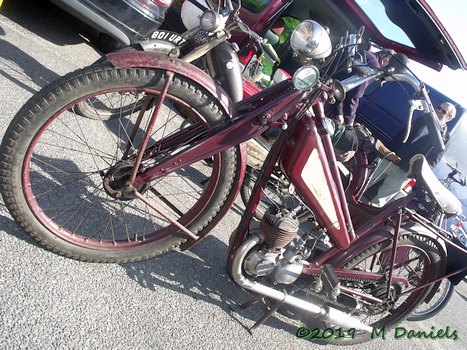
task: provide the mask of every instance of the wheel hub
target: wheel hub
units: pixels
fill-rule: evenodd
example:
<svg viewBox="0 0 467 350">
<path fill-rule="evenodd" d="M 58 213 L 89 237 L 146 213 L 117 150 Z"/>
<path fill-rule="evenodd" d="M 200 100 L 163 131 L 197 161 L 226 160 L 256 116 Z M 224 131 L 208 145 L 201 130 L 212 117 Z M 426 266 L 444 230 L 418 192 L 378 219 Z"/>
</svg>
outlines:
<svg viewBox="0 0 467 350">
<path fill-rule="evenodd" d="M 118 161 L 114 166 L 110 167 L 108 171 L 103 175 L 103 187 L 107 194 L 113 198 L 125 201 L 132 200 L 134 197 L 134 192 L 135 190 L 141 193 L 143 193 L 149 188 L 149 184 L 142 185 L 135 189 L 129 182 L 130 175 L 133 169 L 133 164 L 122 161 Z"/>
</svg>

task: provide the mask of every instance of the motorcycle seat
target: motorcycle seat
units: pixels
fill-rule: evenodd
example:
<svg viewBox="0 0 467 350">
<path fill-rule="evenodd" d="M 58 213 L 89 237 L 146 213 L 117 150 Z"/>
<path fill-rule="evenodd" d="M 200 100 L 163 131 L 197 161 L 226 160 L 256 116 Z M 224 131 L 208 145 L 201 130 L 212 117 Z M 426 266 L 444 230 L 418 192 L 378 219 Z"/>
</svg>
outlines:
<svg viewBox="0 0 467 350">
<path fill-rule="evenodd" d="M 436 201 L 445 214 L 450 215 L 457 215 L 462 213 L 462 205 L 459 199 L 448 189 L 440 182 L 432 170 L 424 156 L 420 154 L 411 157 L 409 169 L 407 173 L 407 177 L 415 177 L 417 186 L 420 185 L 427 191 L 432 199 Z"/>
</svg>

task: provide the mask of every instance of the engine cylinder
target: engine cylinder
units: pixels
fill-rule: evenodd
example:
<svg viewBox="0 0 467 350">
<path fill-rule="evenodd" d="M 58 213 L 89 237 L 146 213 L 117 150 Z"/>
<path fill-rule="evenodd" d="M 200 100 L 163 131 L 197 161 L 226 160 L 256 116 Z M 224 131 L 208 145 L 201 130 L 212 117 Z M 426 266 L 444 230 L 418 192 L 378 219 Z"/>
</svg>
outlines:
<svg viewBox="0 0 467 350">
<path fill-rule="evenodd" d="M 260 223 L 260 230 L 264 236 L 264 240 L 268 248 L 283 248 L 295 238 L 298 232 L 299 227 L 299 223 L 294 214 L 285 210 L 277 211 L 274 207 L 265 213 Z"/>
</svg>

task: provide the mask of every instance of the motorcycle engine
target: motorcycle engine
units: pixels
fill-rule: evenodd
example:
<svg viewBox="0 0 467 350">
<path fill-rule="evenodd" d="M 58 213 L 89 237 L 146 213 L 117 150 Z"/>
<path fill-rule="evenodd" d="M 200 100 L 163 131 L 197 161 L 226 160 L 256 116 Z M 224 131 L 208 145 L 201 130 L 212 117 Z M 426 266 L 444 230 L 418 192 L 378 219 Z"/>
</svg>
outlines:
<svg viewBox="0 0 467 350">
<path fill-rule="evenodd" d="M 302 238 L 298 236 L 299 224 L 294 212 L 283 209 L 271 208 L 266 212 L 261 221 L 257 233 L 264 238 L 264 244 L 259 248 L 251 252 L 246 258 L 244 264 L 244 268 L 247 274 L 254 277 L 268 276 L 275 284 L 292 284 L 300 275 L 303 268 L 303 261 L 312 253 L 305 246 L 305 242 Z"/>
</svg>

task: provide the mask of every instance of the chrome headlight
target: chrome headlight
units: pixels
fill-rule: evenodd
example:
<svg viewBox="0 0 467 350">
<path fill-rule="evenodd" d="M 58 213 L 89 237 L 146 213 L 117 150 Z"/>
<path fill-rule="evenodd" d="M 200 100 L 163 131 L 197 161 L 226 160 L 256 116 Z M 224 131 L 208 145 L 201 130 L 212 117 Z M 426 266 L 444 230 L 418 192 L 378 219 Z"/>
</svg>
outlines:
<svg viewBox="0 0 467 350">
<path fill-rule="evenodd" d="M 214 11 L 210 10 L 208 10 L 203 13 L 200 18 L 200 27 L 204 30 L 208 32 L 215 32 L 219 27 L 221 23 L 221 19 L 219 14 Z"/>
<path fill-rule="evenodd" d="M 308 66 L 303 66 L 298 69 L 293 76 L 293 82 L 294 86 L 297 90 L 304 91 L 309 90 L 314 87 L 317 83 L 319 79 L 319 69 L 312 65 L 306 65 Z"/>
<path fill-rule="evenodd" d="M 331 41 L 328 33 L 319 23 L 311 20 L 305 20 L 298 25 L 291 36 L 290 42 L 292 49 L 299 54 L 312 59 L 319 59 L 326 58 L 331 53 L 332 49 Z"/>
</svg>

